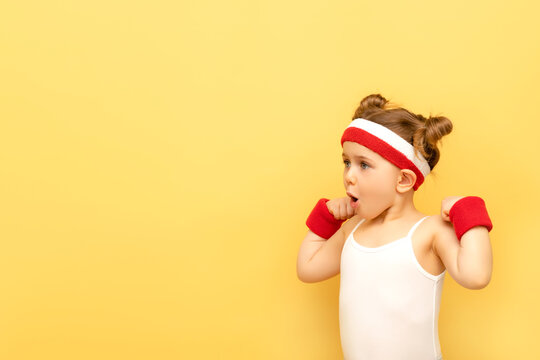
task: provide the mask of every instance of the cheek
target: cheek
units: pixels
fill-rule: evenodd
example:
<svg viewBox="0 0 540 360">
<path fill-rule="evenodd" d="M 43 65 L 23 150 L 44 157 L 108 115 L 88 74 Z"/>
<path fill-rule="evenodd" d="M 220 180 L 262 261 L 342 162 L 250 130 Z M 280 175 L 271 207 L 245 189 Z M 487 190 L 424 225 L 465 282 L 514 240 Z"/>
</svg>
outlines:
<svg viewBox="0 0 540 360">
<path fill-rule="evenodd" d="M 393 195 L 394 186 L 394 182 L 392 177 L 387 174 L 383 173 L 375 173 L 370 176 L 364 179 L 364 183 L 362 187 L 363 198 L 368 202 L 376 202 L 385 201 L 389 196 Z"/>
<path fill-rule="evenodd" d="M 360 200 L 357 212 L 363 217 L 371 219 L 377 216 L 391 204 L 393 198 L 392 183 L 385 179 L 373 179 L 364 187 L 359 195 L 360 196 Z"/>
</svg>

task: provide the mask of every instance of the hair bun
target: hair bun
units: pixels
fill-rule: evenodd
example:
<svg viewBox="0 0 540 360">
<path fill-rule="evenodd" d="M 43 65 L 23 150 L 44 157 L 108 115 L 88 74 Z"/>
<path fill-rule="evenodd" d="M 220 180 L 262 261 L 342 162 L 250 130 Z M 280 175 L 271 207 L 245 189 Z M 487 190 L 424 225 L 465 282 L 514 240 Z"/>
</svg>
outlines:
<svg viewBox="0 0 540 360">
<path fill-rule="evenodd" d="M 432 117 L 426 118 L 419 114 L 416 114 L 416 117 L 424 122 L 424 126 L 417 129 L 413 136 L 413 143 L 426 159 L 432 168 L 438 161 L 440 156 L 437 146 L 438 141 L 444 136 L 452 132 L 453 126 L 451 121 L 447 118 L 443 116 Z"/>
<path fill-rule="evenodd" d="M 360 103 L 354 114 L 353 119 L 358 118 L 365 118 L 369 120 L 370 116 L 376 113 L 382 112 L 396 106 L 389 101 L 380 94 L 372 94 L 365 97 Z"/>
<path fill-rule="evenodd" d="M 426 134 L 427 142 L 434 145 L 438 141 L 444 136 L 452 132 L 453 126 L 450 120 L 444 116 L 432 117 L 431 116 L 425 120 Z"/>
<path fill-rule="evenodd" d="M 384 109 L 385 106 L 388 102 L 388 100 L 381 95 L 379 94 L 372 94 L 367 96 L 361 101 L 360 106 L 364 110 L 376 108 L 380 109 Z"/>
</svg>

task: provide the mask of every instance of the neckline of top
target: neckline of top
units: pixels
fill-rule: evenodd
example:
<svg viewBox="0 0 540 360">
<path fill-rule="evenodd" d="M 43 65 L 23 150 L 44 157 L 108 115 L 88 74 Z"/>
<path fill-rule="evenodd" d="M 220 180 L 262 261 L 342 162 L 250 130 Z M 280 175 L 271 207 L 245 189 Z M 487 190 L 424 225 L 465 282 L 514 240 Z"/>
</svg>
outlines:
<svg viewBox="0 0 540 360">
<path fill-rule="evenodd" d="M 415 223 L 411 228 L 405 237 L 399 238 L 383 245 L 376 247 L 367 247 L 360 244 L 356 241 L 353 235 L 356 230 L 365 220 L 365 218 L 360 221 L 355 227 L 348 237 L 352 240 L 354 246 L 359 248 L 364 251 L 373 252 L 381 251 L 394 245 L 402 241 L 410 238 L 412 234 L 419 224 L 429 216 L 425 216 Z"/>
</svg>

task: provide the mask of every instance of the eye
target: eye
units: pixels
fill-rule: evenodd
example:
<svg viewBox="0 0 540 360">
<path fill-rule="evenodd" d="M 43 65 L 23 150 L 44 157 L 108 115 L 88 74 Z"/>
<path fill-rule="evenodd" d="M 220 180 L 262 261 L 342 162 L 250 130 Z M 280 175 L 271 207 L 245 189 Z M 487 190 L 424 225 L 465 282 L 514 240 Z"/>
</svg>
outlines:
<svg viewBox="0 0 540 360">
<path fill-rule="evenodd" d="M 368 164 L 362 161 L 361 163 L 360 161 L 360 165 L 362 169 L 366 169 L 370 167 Z M 343 162 L 345 165 L 345 167 L 349 167 L 350 166 L 346 166 L 350 164 L 351 163 L 347 160 L 343 160 Z"/>
</svg>

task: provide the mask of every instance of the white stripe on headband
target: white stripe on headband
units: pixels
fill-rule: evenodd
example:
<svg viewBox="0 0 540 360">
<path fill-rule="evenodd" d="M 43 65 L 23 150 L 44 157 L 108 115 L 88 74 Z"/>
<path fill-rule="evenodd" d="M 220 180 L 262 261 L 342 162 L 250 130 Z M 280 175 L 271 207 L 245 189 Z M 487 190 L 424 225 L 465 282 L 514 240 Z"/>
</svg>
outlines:
<svg viewBox="0 0 540 360">
<path fill-rule="evenodd" d="M 377 137 L 391 146 L 401 153 L 415 165 L 425 177 L 430 173 L 430 166 L 421 153 L 415 151 L 414 147 L 411 144 L 391 130 L 375 122 L 361 118 L 356 118 L 346 128 L 353 127 L 359 128 Z"/>
</svg>

